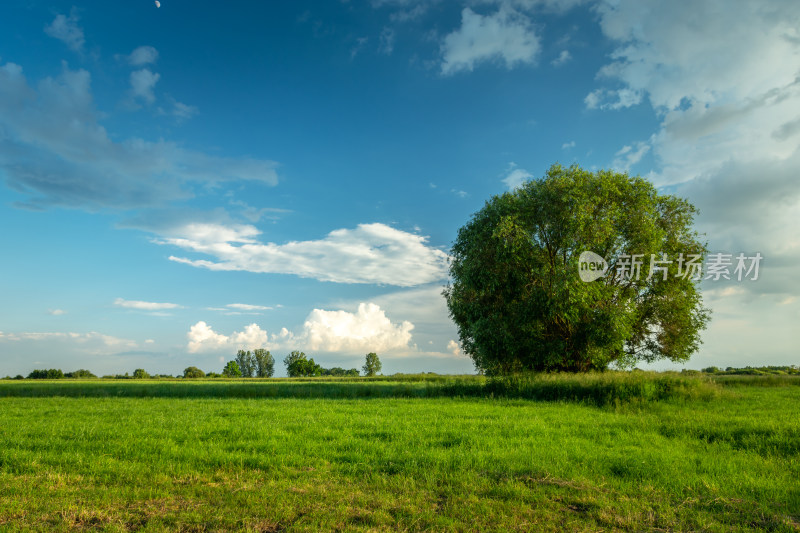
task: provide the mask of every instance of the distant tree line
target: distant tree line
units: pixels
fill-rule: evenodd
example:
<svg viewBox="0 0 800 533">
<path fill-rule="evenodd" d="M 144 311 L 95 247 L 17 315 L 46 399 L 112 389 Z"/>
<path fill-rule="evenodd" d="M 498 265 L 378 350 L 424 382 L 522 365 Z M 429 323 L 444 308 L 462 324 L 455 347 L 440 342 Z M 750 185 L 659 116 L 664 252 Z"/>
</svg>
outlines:
<svg viewBox="0 0 800 533">
<path fill-rule="evenodd" d="M 174 376 L 167 374 L 149 374 L 145 369 L 137 368 L 132 373 L 104 375 L 103 379 L 151 379 L 179 377 L 188 379 L 225 377 L 262 378 L 271 378 L 275 373 L 275 360 L 270 351 L 263 349 L 256 349 L 252 351 L 238 350 L 235 358 L 226 363 L 221 373 L 211 372 L 207 373 L 195 366 L 188 366 L 181 374 Z M 361 374 L 357 368 L 345 369 L 340 367 L 324 368 L 300 351 L 293 351 L 283 359 L 289 377 L 311 377 L 318 376 L 341 377 L 356 377 Z M 28 375 L 26 379 L 61 379 L 65 378 L 80 379 L 97 378 L 97 376 L 88 370 L 82 369 L 66 373 L 59 369 L 35 369 Z M 362 371 L 365 376 L 373 376 L 381 371 L 382 365 L 376 353 L 372 352 L 367 354 Z M 13 378 L 7 375 L 5 379 L 25 379 L 21 374 Z"/>
<path fill-rule="evenodd" d="M 723 370 L 715 366 L 704 368 L 700 372 L 711 374 L 722 375 L 770 375 L 793 374 L 800 374 L 800 367 L 793 365 L 788 366 L 769 366 L 755 367 L 747 366 L 743 368 L 727 367 Z"/>
</svg>

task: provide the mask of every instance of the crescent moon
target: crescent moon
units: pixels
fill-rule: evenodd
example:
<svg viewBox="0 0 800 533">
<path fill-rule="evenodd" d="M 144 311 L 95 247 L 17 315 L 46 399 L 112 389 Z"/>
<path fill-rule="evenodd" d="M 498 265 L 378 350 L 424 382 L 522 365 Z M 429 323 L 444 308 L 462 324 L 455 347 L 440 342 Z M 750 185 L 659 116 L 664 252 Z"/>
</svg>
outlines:
<svg viewBox="0 0 800 533">
<path fill-rule="evenodd" d="M 158 8 L 162 7 L 161 6 L 161 4 L 159 0 L 155 0 L 155 6 Z"/>
</svg>

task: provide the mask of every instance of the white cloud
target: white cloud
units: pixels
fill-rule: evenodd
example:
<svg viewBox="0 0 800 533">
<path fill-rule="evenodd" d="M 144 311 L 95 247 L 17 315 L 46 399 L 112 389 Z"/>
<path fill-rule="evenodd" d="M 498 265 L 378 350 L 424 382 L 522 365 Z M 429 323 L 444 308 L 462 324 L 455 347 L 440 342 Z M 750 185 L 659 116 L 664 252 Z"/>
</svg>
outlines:
<svg viewBox="0 0 800 533">
<path fill-rule="evenodd" d="M 133 50 L 131 54 L 127 58 L 129 63 L 134 66 L 140 66 L 154 63 L 158 60 L 158 50 L 151 46 L 140 46 Z"/>
<path fill-rule="evenodd" d="M 308 349 L 326 352 L 385 352 L 400 348 L 408 347 L 414 325 L 407 321 L 397 325 L 393 324 L 380 307 L 372 303 L 360 303 L 355 314 L 344 311 L 329 311 L 314 309 L 305 321 L 303 335 Z"/>
<path fill-rule="evenodd" d="M 197 107 L 189 105 L 176 101 L 173 105 L 171 112 L 171 114 L 179 119 L 183 120 L 188 119 L 196 115 L 199 111 Z"/>
<path fill-rule="evenodd" d="M 569 141 L 571 142 L 563 143 L 562 145 L 562 149 L 566 150 L 569 149 L 574 148 L 576 145 L 575 141 Z"/>
<path fill-rule="evenodd" d="M 141 301 L 137 301 L 125 300 L 121 298 L 115 298 L 114 305 L 118 307 L 147 311 L 156 311 L 181 308 L 181 305 L 170 303 L 161 303 Z"/>
<path fill-rule="evenodd" d="M 399 348 L 392 352 L 393 356 L 405 358 L 425 357 L 432 356 L 440 358 L 453 358 L 451 351 L 439 352 L 422 352 L 417 345 L 440 345 L 443 339 L 454 338 L 457 334 L 456 327 L 450 318 L 445 299 L 442 294 L 443 286 L 438 284 L 431 285 L 410 289 L 404 289 L 372 297 L 370 301 L 388 313 L 396 323 L 409 322 L 414 325 L 413 334 L 413 343 L 406 348 Z M 332 307 L 348 310 L 356 310 L 361 302 L 355 301 L 342 301 L 334 303 Z"/>
<path fill-rule="evenodd" d="M 149 69 L 142 69 L 130 73 L 131 94 L 136 98 L 143 100 L 149 104 L 155 102 L 155 96 L 153 90 L 156 84 L 160 78 L 160 74 L 151 72 Z"/>
<path fill-rule="evenodd" d="M 253 323 L 245 327 L 243 331 L 234 333 L 231 337 L 230 341 L 239 348 L 244 349 L 252 349 L 265 347 L 268 343 L 268 339 L 267 332 L 261 329 L 257 324 Z"/>
<path fill-rule="evenodd" d="M 517 188 L 527 181 L 533 178 L 533 175 L 526 170 L 521 168 L 518 168 L 516 164 L 512 162 L 506 171 L 507 173 L 506 177 L 502 180 L 509 190 L 513 190 Z"/>
<path fill-rule="evenodd" d="M 446 276 L 446 255 L 443 251 L 427 246 L 427 237 L 401 231 L 379 223 L 359 225 L 356 229 L 340 229 L 332 231 L 324 239 L 308 241 L 294 241 L 283 244 L 261 243 L 255 239 L 261 232 L 251 225 L 193 224 L 174 230 L 169 236 L 156 241 L 213 257 L 215 261 L 170 256 L 170 260 L 198 267 L 222 271 L 238 270 L 251 272 L 292 274 L 297 276 L 341 283 L 364 283 L 412 286 L 439 280 Z"/>
<path fill-rule="evenodd" d="M 601 88 L 591 92 L 585 97 L 584 102 L 587 108 L 592 109 L 603 109 L 616 110 L 634 106 L 640 104 L 642 99 L 642 92 L 626 88 L 617 90 L 610 90 Z"/>
<path fill-rule="evenodd" d="M 136 138 L 115 141 L 98 121 L 98 112 L 94 109 L 89 74 L 86 70 L 71 70 L 64 64 L 62 74 L 56 78 L 45 77 L 35 88 L 29 86 L 21 67 L 13 63 L 0 64 L 0 148 L 0 173 L 4 173 L 9 187 L 31 196 L 26 205 L 33 207 L 55 205 L 95 209 L 107 207 L 124 208 L 166 205 L 172 201 L 192 197 L 191 185 L 236 180 L 249 180 L 271 185 L 277 184 L 276 164 L 270 161 L 245 158 L 216 157 L 184 149 L 169 141 L 151 142 Z"/>
<path fill-rule="evenodd" d="M 48 309 L 47 313 L 51 315 L 58 316 L 65 314 L 67 312 L 61 309 Z"/>
<path fill-rule="evenodd" d="M 534 64 L 540 49 L 540 41 L 534 30 L 530 20 L 523 14 L 510 9 L 503 5 L 492 15 L 480 15 L 468 7 L 463 9 L 461 27 L 445 37 L 441 45 L 442 60 L 441 71 L 443 75 L 453 74 L 463 70 L 472 71 L 476 63 L 492 60 L 502 60 L 507 68 L 511 69 L 519 64 Z"/>
<path fill-rule="evenodd" d="M 306 318 L 301 331 L 294 333 L 283 327 L 278 333 L 268 336 L 267 332 L 255 323 L 248 325 L 240 332 L 233 332 L 230 336 L 218 333 L 211 328 L 205 321 L 200 321 L 193 325 L 187 335 L 188 342 L 187 349 L 190 353 L 229 351 L 236 349 L 252 349 L 262 347 L 273 349 L 300 349 L 327 353 L 342 352 L 348 353 L 387 352 L 408 347 L 414 325 L 407 321 L 397 324 L 392 323 L 380 307 L 372 303 L 360 303 L 355 314 L 342 310 L 331 311 L 319 309 L 312 310 Z"/>
<path fill-rule="evenodd" d="M 626 172 L 634 165 L 638 163 L 650 149 L 650 146 L 645 142 L 638 142 L 634 145 L 625 145 L 615 154 L 615 158 L 612 164 L 612 167 L 617 170 Z"/>
<path fill-rule="evenodd" d="M 187 335 L 188 342 L 187 349 L 190 353 L 196 353 L 204 351 L 216 351 L 227 348 L 230 337 L 216 333 L 205 321 L 199 321 L 191 327 Z"/>
<path fill-rule="evenodd" d="M 552 65 L 557 67 L 562 65 L 566 63 L 572 59 L 571 53 L 567 50 L 562 50 L 557 58 L 554 59 L 551 63 Z"/>
<path fill-rule="evenodd" d="M 50 340 L 67 341 L 82 344 L 100 345 L 107 348 L 133 348 L 137 347 L 137 343 L 131 340 L 117 337 L 96 332 L 80 333 L 70 332 L 34 332 L 6 333 L 0 332 L 0 341 L 10 341 L 14 342 L 27 341 L 46 341 Z"/>
<path fill-rule="evenodd" d="M 78 18 L 74 11 L 68 17 L 62 14 L 58 14 L 52 22 L 44 30 L 46 34 L 63 42 L 74 51 L 79 52 L 83 50 L 85 41 L 83 31 L 78 24 Z"/>
<path fill-rule="evenodd" d="M 452 193 L 460 198 L 465 198 L 469 195 L 466 191 L 455 189 L 451 189 L 451 193 Z"/>
<path fill-rule="evenodd" d="M 447 346 L 447 350 L 454 354 L 455 355 L 460 355 L 461 353 L 461 347 L 459 343 L 452 339 L 448 342 Z"/>
<path fill-rule="evenodd" d="M 257 305 L 236 303 L 232 304 L 227 304 L 226 307 L 240 310 L 249 311 L 264 310 L 268 310 L 272 309 L 272 307 Z"/>
</svg>

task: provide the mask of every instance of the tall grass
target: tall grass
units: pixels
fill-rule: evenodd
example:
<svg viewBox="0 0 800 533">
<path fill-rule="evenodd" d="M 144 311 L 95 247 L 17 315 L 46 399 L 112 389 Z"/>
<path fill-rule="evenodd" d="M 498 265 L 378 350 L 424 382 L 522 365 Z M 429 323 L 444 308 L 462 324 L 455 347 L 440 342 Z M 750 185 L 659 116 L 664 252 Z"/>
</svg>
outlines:
<svg viewBox="0 0 800 533">
<path fill-rule="evenodd" d="M 707 376 L 687 376 L 675 373 L 639 372 L 604 372 L 585 374 L 525 374 L 492 378 L 477 376 L 436 376 L 418 375 L 377 378 L 320 378 L 253 380 L 156 380 L 14 381 L 0 382 L 0 397 L 173 397 L 196 398 L 401 398 L 476 397 L 521 399 L 556 402 L 565 401 L 599 406 L 633 402 L 649 402 L 676 399 L 711 399 L 718 395 L 719 387 Z"/>
</svg>

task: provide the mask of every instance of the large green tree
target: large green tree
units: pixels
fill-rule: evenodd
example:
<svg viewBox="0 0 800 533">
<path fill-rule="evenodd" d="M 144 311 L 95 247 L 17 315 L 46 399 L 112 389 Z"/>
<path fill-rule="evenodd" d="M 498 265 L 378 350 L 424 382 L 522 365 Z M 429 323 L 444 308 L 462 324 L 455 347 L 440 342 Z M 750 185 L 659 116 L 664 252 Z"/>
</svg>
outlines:
<svg viewBox="0 0 800 533">
<path fill-rule="evenodd" d="M 444 291 L 451 316 L 457 325 L 462 346 L 480 372 L 494 374 L 524 371 L 583 371 L 606 368 L 612 363 L 624 366 L 664 359 L 683 363 L 700 347 L 700 332 L 708 322 L 709 312 L 703 305 L 696 277 L 688 264 L 701 262 L 708 250 L 692 227 L 696 209 L 684 199 L 659 193 L 648 180 L 611 171 L 588 172 L 580 168 L 553 165 L 542 179 L 528 181 L 513 191 L 492 198 L 460 231 L 451 251 L 451 282 Z M 607 260 L 607 274 L 593 281 L 584 281 L 579 274 L 579 256 L 588 250 Z M 632 264 L 642 262 L 638 275 Z"/>
</svg>

